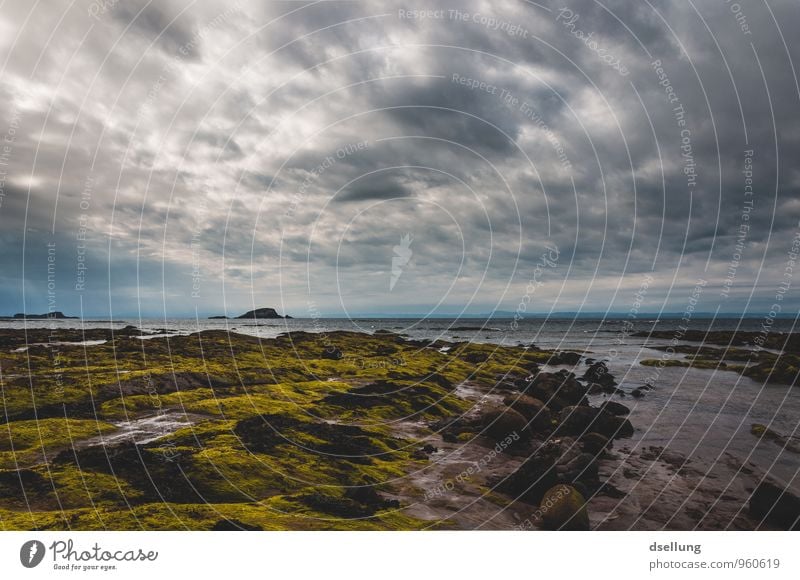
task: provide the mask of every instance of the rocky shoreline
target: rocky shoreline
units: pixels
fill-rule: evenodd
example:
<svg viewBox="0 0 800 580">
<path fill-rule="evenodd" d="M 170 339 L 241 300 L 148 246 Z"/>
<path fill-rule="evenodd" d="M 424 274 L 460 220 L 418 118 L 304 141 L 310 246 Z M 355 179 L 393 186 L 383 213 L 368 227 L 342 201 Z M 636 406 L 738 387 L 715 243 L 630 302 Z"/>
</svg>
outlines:
<svg viewBox="0 0 800 580">
<path fill-rule="evenodd" d="M 143 342 L 137 328 L 116 331 L 60 331 L 57 349 L 45 343 L 20 352 L 21 331 L 0 330 L 0 358 L 4 397 L 4 434 L 0 440 L 0 521 L 5 529 L 638 529 L 725 529 L 788 528 L 795 499 L 744 466 L 737 467 L 744 474 L 723 492 L 712 474 L 667 450 L 634 448 L 625 442 L 636 433 L 619 386 L 604 362 L 587 358 L 588 353 L 545 351 L 534 347 L 414 340 L 389 332 L 291 332 L 270 340 L 220 331 L 205 331 L 187 336 L 156 336 Z M 86 338 L 106 342 L 85 347 Z"/>
</svg>

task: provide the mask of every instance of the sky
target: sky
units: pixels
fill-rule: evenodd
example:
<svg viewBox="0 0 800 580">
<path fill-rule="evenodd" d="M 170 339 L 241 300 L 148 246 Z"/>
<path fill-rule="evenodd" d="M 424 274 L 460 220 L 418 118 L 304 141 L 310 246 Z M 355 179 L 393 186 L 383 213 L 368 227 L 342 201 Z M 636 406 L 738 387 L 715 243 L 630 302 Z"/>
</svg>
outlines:
<svg viewBox="0 0 800 580">
<path fill-rule="evenodd" d="M 716 312 L 795 316 L 799 305 L 794 257 L 800 247 L 800 86 L 797 79 L 799 7 L 796 1 L 628 1 L 292 2 L 145 0 L 4 2 L 0 7 L 0 314 L 57 310 L 73 315 L 166 317 L 236 315 L 255 307 L 272 307 L 296 317 L 557 312 Z"/>
</svg>

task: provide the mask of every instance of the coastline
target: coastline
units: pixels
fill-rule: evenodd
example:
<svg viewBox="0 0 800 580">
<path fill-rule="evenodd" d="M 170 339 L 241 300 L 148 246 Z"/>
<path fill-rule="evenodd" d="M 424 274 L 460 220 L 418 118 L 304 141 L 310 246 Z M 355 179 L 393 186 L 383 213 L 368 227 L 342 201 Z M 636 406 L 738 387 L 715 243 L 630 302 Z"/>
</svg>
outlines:
<svg viewBox="0 0 800 580">
<path fill-rule="evenodd" d="M 250 480 L 222 493 L 216 484 L 209 486 L 214 499 L 250 498 L 247 506 L 283 514 L 274 521 L 255 518 L 261 528 L 310 529 L 538 529 L 546 527 L 541 512 L 542 489 L 531 495 L 530 484 L 543 476 L 549 486 L 568 484 L 585 496 L 589 526 L 595 529 L 757 529 L 760 522 L 748 515 L 748 498 L 768 469 L 723 452 L 708 466 L 696 453 L 683 454 L 673 440 L 662 446 L 647 424 L 664 384 L 638 401 L 630 397 L 635 367 L 624 369 L 627 358 L 608 359 L 608 392 L 601 393 L 585 378 L 600 353 L 543 350 L 525 345 L 501 346 L 490 342 L 413 339 L 382 329 L 371 334 L 328 331 L 317 334 L 298 331 L 266 339 L 216 330 L 184 335 L 163 327 L 148 335 L 130 326 L 115 330 L 96 328 L 66 335 L 58 347 L 63 369 L 74 356 L 80 368 L 102 351 L 111 356 L 107 370 L 93 365 L 92 406 L 82 403 L 80 393 L 50 377 L 50 387 L 65 389 L 60 403 L 43 400 L 34 413 L 6 405 L 7 423 L 60 419 L 78 434 L 90 429 L 108 431 L 39 450 L 46 462 L 33 464 L 68 472 L 72 454 L 80 467 L 101 476 L 115 462 L 94 453 L 105 440 L 124 462 L 134 461 L 138 449 L 154 456 L 140 465 L 165 477 L 164 484 L 174 477 L 170 457 L 191 457 L 212 454 L 222 431 L 234 433 L 245 445 L 239 453 L 226 446 L 226 456 L 277 452 L 281 445 L 263 447 L 263 418 L 266 411 L 301 454 L 308 452 L 304 440 L 333 437 L 331 450 L 338 461 L 357 461 L 365 449 L 341 449 L 340 429 L 370 441 L 368 457 L 399 456 L 361 474 L 367 480 L 338 482 L 337 468 L 328 465 L 320 482 L 316 473 L 294 474 L 316 491 L 284 495 L 293 488 L 276 484 L 275 473 L 287 470 L 270 466 L 272 491 L 257 501 L 265 482 Z M 608 449 L 586 442 L 587 425 L 567 426 L 577 413 L 563 411 L 571 401 L 586 411 L 614 402 L 628 407 L 632 438 L 616 439 L 616 431 L 606 425 Z M 5 464 L 0 479 L 0 508 L 5 522 L 21 522 L 7 503 L 14 480 L 30 479 L 37 495 L 45 484 L 30 467 L 12 470 Z M 11 357 L 34 360 L 34 379 L 52 373 L 52 347 L 28 343 L 28 349 Z M 13 330 L 0 330 L 3 357 L 24 338 Z M 163 491 L 134 481 L 130 496 L 159 498 Z M 28 378 L 2 358 L 4 385 Z M 152 526 L 159 511 L 151 500 L 119 521 L 138 521 L 140 510 L 157 510 L 146 517 Z M 519 421 L 517 406 L 532 395 L 543 404 Z M 189 493 L 184 485 L 164 505 L 180 512 Z M 666 381 L 682 382 L 674 372 L 719 372 L 670 367 L 662 372 Z M 116 401 L 96 386 L 105 379 L 125 401 Z M 146 355 L 150 365 L 145 368 L 121 368 Z M 451 366 L 468 365 L 467 374 L 447 375 Z M 175 357 L 185 361 L 192 372 L 175 369 Z M 171 373 L 157 374 L 159 355 Z M 332 496 L 318 494 L 332 484 L 339 490 Z M 546 454 L 554 473 L 538 463 Z M 369 490 L 348 498 L 348 488 Z M 269 369 L 273 380 L 266 380 L 257 369 Z M 280 458 L 297 470 L 296 459 Z M 505 426 L 500 434 L 492 427 L 498 421 Z M 236 479 L 224 469 L 223 482 Z M 502 361 L 484 369 L 495 355 Z M 501 451 L 492 452 L 502 441 L 508 441 Z M 139 438 L 126 440 L 125 429 Z M 352 364 L 370 358 L 373 365 Z M 775 442 L 757 442 L 765 450 Z M 444 484 L 444 494 L 431 492 Z"/>
</svg>

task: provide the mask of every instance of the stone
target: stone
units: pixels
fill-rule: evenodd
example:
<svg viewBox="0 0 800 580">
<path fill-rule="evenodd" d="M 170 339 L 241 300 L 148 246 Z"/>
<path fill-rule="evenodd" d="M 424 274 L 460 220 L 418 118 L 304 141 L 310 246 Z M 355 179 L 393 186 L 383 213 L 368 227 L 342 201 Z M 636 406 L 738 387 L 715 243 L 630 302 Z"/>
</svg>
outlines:
<svg viewBox="0 0 800 580">
<path fill-rule="evenodd" d="M 749 501 L 749 510 L 751 515 L 759 520 L 764 521 L 783 530 L 800 530 L 800 498 L 771 482 L 763 481 L 752 494 Z"/>
<path fill-rule="evenodd" d="M 540 511 L 545 528 L 551 530 L 585 531 L 590 529 L 590 524 L 585 499 L 575 487 L 564 484 L 559 484 L 546 491 L 540 503 Z"/>
</svg>

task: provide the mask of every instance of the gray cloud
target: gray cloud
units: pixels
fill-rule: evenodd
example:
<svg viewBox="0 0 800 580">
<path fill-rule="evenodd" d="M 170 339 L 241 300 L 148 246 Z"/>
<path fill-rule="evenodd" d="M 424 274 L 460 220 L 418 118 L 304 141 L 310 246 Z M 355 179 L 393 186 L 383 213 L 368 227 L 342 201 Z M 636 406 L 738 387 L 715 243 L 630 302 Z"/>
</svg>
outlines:
<svg viewBox="0 0 800 580">
<path fill-rule="evenodd" d="M 534 310 L 627 309 L 644 273 L 652 272 L 659 286 L 649 294 L 647 310 L 681 310 L 697 277 L 710 280 L 703 309 L 759 311 L 772 303 L 798 227 L 800 189 L 798 107 L 800 96 L 795 68 L 800 48 L 791 35 L 800 17 L 789 0 L 742 6 L 746 31 L 726 3 L 612 2 L 464 2 L 459 10 L 467 19 L 452 18 L 446 3 L 412 2 L 403 7 L 374 2 L 311 3 L 137 2 L 117 2 L 93 17 L 90 2 L 55 2 L 29 19 L 25 6 L 3 7 L 0 52 L 4 62 L 0 137 L 10 148 L 2 161 L 0 300 L 6 312 L 45 308 L 47 243 L 56 244 L 59 309 L 75 312 L 82 298 L 99 315 L 116 312 L 175 315 L 238 310 L 253 303 L 279 304 L 303 316 L 309 299 L 327 313 L 417 310 L 442 301 L 451 310 L 469 302 L 471 311 L 515 307 L 547 242 L 558 244 L 561 259 L 537 294 Z M 400 283 L 388 291 L 394 248 L 408 234 L 413 254 Z M 77 255 L 85 249 L 89 269 L 85 289 L 75 290 Z M 753 150 L 753 196 L 745 195 L 745 151 Z M 439 10 L 428 18 L 402 18 L 400 10 Z M 729 299 L 718 292 L 734 268 L 735 278 Z"/>
</svg>

